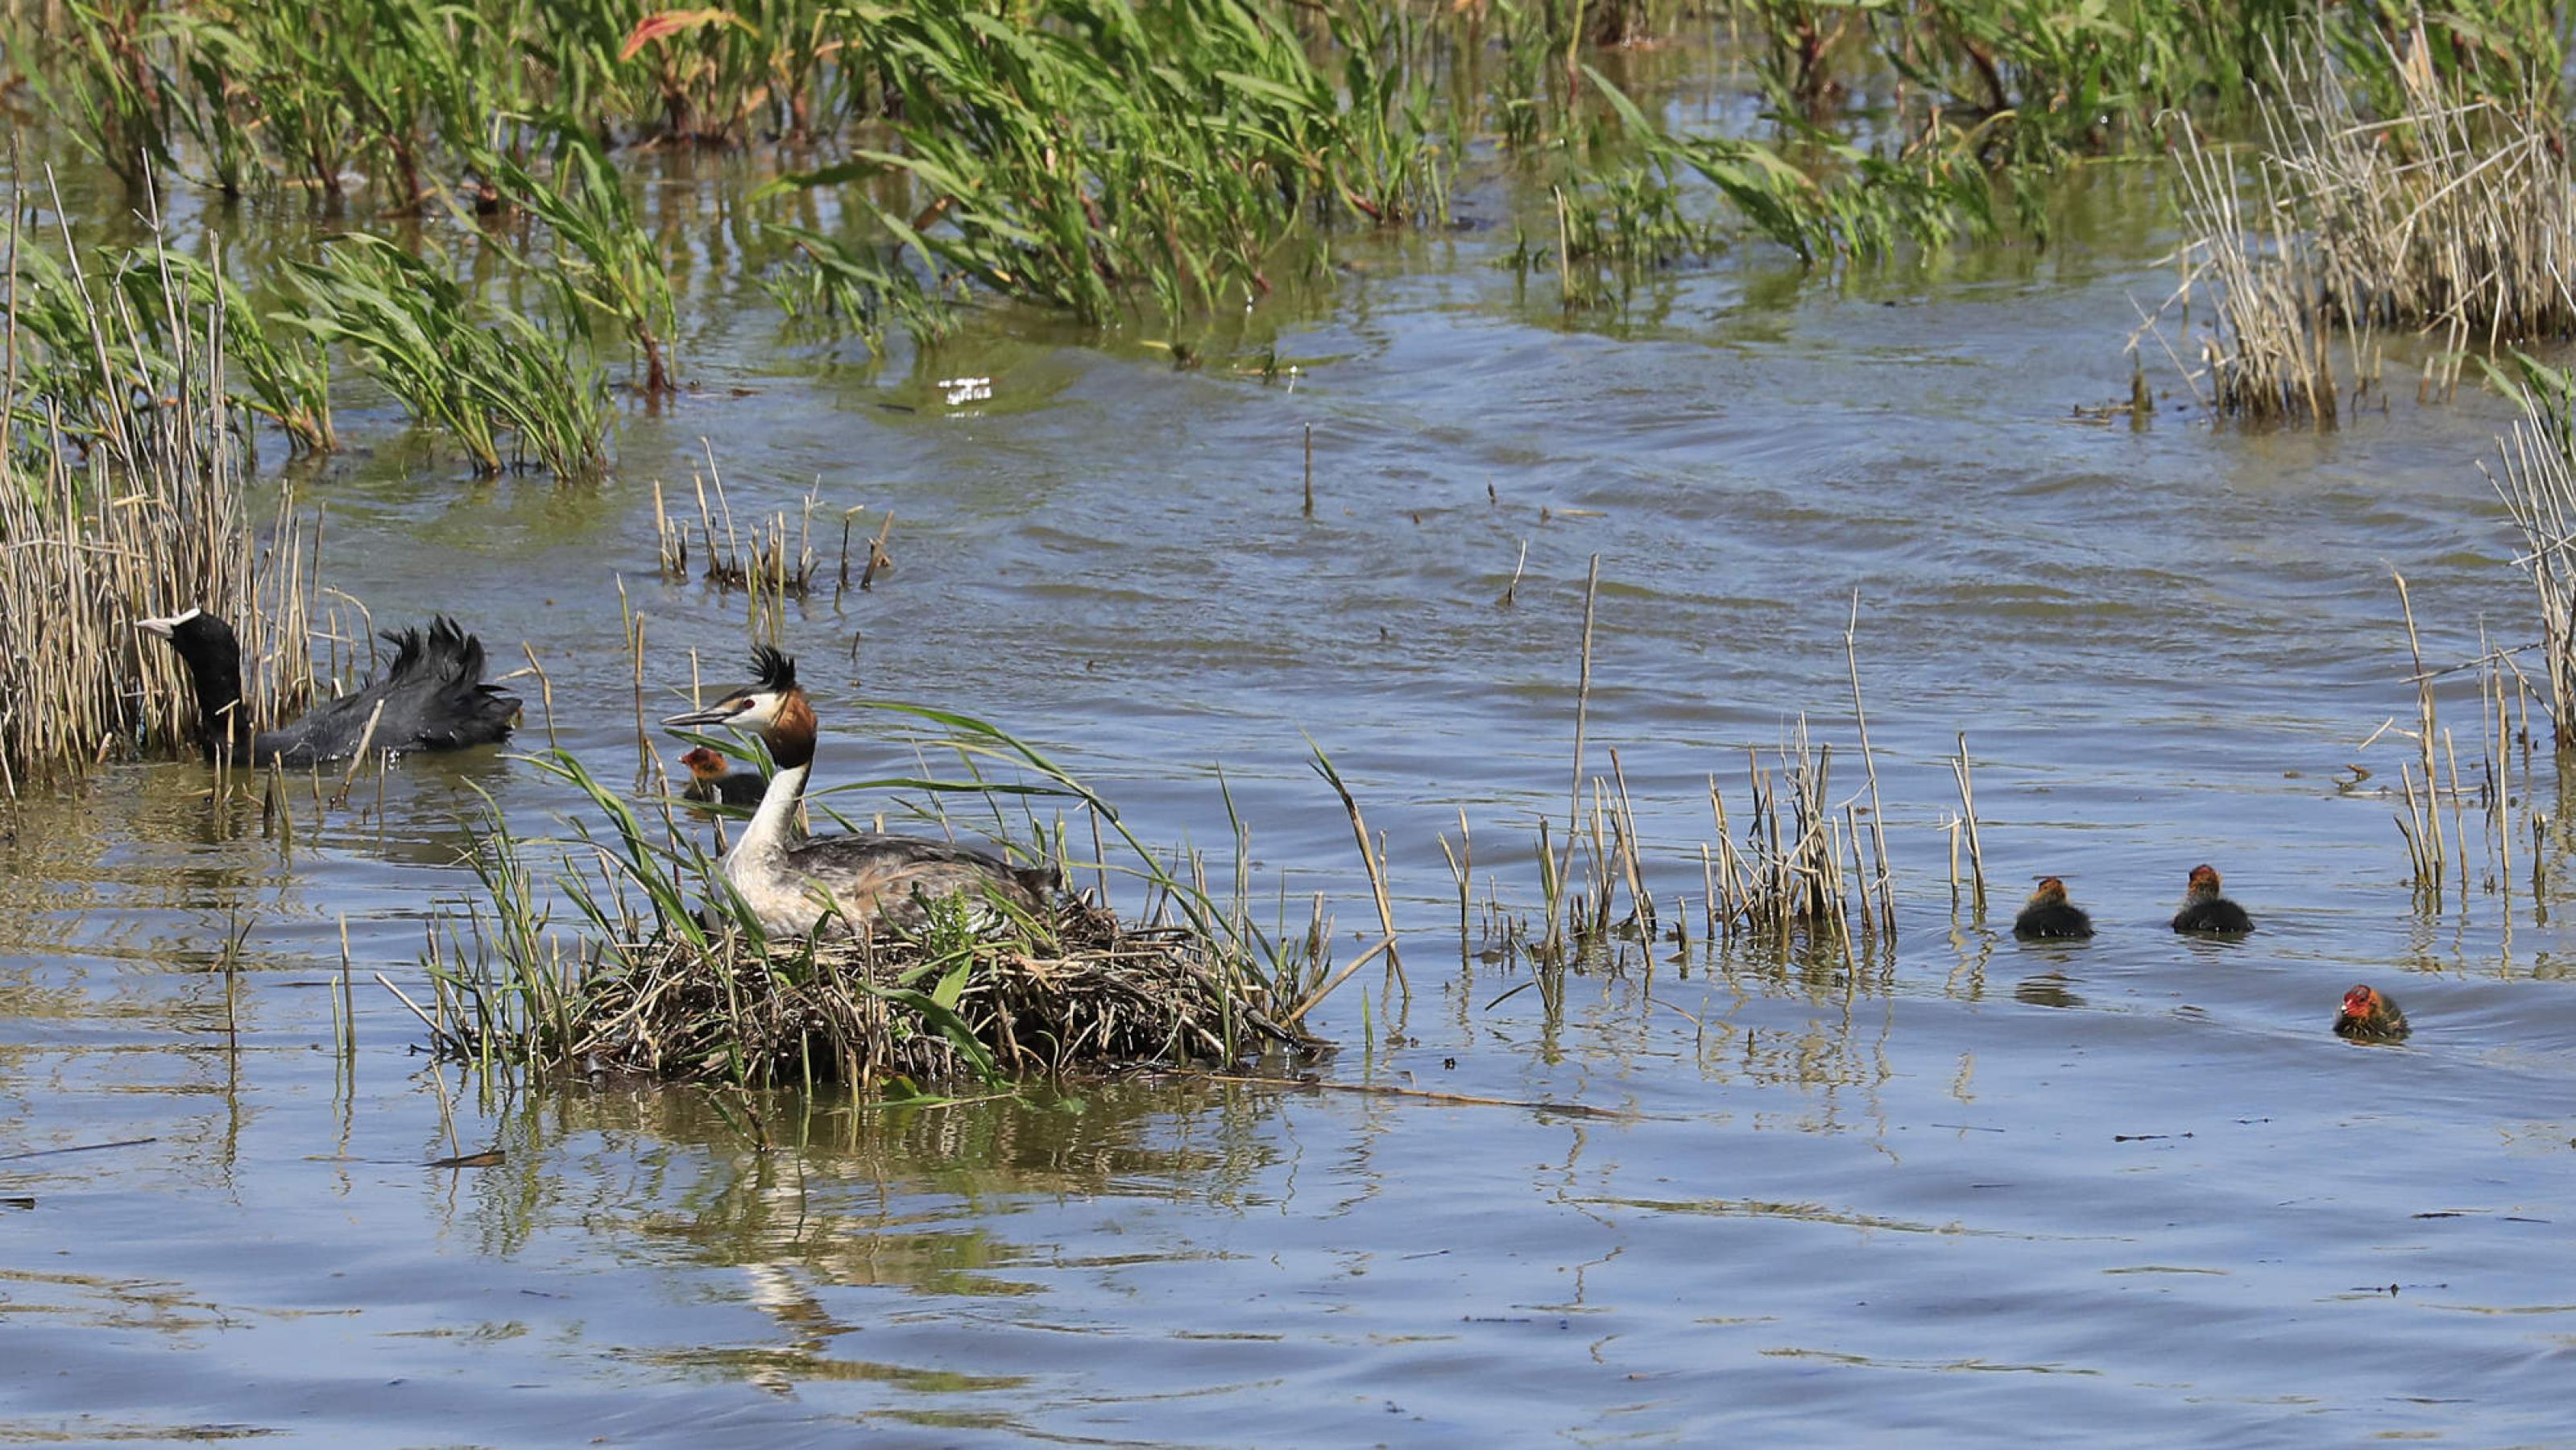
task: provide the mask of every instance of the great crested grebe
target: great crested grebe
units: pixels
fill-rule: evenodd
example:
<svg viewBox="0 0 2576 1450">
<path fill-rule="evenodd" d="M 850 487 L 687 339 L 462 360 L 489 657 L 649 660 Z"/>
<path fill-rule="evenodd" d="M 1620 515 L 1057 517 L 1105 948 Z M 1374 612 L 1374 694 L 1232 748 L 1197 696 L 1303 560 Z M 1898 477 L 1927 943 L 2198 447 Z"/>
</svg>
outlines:
<svg viewBox="0 0 2576 1450">
<path fill-rule="evenodd" d="M 2024 939 L 2083 939 L 2094 935 L 2088 914 L 2069 903 L 2061 878 L 2049 876 L 2041 879 L 2014 922 L 2014 936 Z"/>
<path fill-rule="evenodd" d="M 2250 917 L 2239 905 L 2223 895 L 2220 876 L 2213 867 L 2203 863 L 2190 871 L 2185 901 L 2172 922 L 2172 929 L 2178 933 L 2243 934 L 2254 929 Z"/>
<path fill-rule="evenodd" d="M 519 698 L 483 681 L 485 657 L 479 640 L 442 615 L 426 628 L 384 633 L 397 655 L 383 674 L 350 695 L 324 703 L 288 725 L 253 735 L 241 705 L 241 651 L 234 631 L 224 621 L 193 608 L 174 617 L 136 620 L 136 628 L 170 641 L 187 668 L 197 697 L 199 742 L 209 757 L 240 765 L 304 765 L 344 758 L 362 748 L 393 753 L 458 749 L 505 740 L 521 704 Z"/>
<path fill-rule="evenodd" d="M 2392 1043 L 2404 1039 L 2411 1030 L 2403 1013 L 2390 998 L 2367 984 L 2356 984 L 2347 990 L 2332 1026 L 2334 1034 L 2352 1041 L 2367 1043 Z"/>
<path fill-rule="evenodd" d="M 670 727 L 723 726 L 760 733 L 776 766 L 751 820 L 723 859 L 723 872 L 767 930 L 802 936 L 814 931 L 830 909 L 838 909 L 840 931 L 881 922 L 909 926 L 923 919 L 925 902 L 961 894 L 978 898 L 987 892 L 1027 911 L 1043 909 L 1059 880 L 1052 867 L 1022 867 L 946 842 L 868 832 L 809 838 L 798 823 L 798 809 L 811 773 L 817 724 L 808 698 L 796 681 L 794 660 L 763 645 L 754 650 L 755 683 L 727 692 L 716 704 L 665 719 Z"/>
<path fill-rule="evenodd" d="M 769 778 L 755 771 L 730 771 L 728 758 L 712 748 L 697 745 L 682 755 L 681 762 L 690 772 L 691 781 L 682 791 L 683 798 L 696 802 L 743 806 L 756 805 L 764 794 Z"/>
</svg>

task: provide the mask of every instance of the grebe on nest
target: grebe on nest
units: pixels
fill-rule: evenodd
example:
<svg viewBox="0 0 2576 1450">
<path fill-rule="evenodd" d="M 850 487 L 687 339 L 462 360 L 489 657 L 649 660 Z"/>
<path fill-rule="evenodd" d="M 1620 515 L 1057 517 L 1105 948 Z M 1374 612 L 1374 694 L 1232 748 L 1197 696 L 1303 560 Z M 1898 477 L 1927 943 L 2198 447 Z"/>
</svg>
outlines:
<svg viewBox="0 0 2576 1450">
<path fill-rule="evenodd" d="M 714 705 L 665 719 L 671 727 L 723 726 L 760 733 L 776 766 L 749 824 L 722 860 L 725 875 L 766 929 L 776 934 L 809 935 L 830 909 L 837 909 L 845 930 L 881 922 L 909 926 L 924 920 L 924 903 L 959 894 L 978 899 L 987 892 L 1022 910 L 1041 911 L 1059 882 L 1053 867 L 1022 867 L 951 843 L 871 832 L 809 838 L 798 823 L 798 809 L 811 773 L 817 725 L 809 699 L 796 681 L 793 659 L 763 645 L 754 650 L 755 683 L 730 691 Z"/>
<path fill-rule="evenodd" d="M 435 618 L 425 632 L 417 628 L 381 635 L 397 651 L 390 668 L 355 693 L 322 704 L 287 726 L 253 735 L 241 703 L 241 648 L 230 625 L 193 607 L 176 617 L 136 620 L 136 628 L 170 641 L 187 668 L 197 697 L 199 741 L 207 755 L 237 765 L 305 765 L 345 758 L 362 748 L 391 753 L 459 749 L 504 740 L 521 705 L 519 698 L 482 681 L 485 659 L 480 641 L 443 616 Z"/>
</svg>

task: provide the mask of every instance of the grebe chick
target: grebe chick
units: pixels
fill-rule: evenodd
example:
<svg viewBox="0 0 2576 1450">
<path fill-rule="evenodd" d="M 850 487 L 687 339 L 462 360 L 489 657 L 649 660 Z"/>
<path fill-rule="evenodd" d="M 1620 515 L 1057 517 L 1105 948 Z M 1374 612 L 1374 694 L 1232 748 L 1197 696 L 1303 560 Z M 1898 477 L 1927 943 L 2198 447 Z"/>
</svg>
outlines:
<svg viewBox="0 0 2576 1450">
<path fill-rule="evenodd" d="M 238 765 L 305 765 L 345 758 L 362 748 L 389 753 L 458 749 L 505 740 L 521 705 L 519 698 L 483 681 L 485 657 L 480 641 L 441 615 L 425 631 L 415 628 L 380 636 L 397 651 L 390 667 L 355 693 L 321 704 L 291 724 L 254 735 L 241 705 L 241 648 L 230 625 L 193 607 L 176 617 L 136 620 L 136 628 L 170 641 L 188 670 L 198 705 L 197 735 L 207 756 Z"/>
<path fill-rule="evenodd" d="M 2411 1030 L 2403 1013 L 2391 999 L 2367 984 L 2356 984 L 2347 990 L 2331 1029 L 2335 1034 L 2348 1040 L 2364 1043 L 2393 1043 L 2403 1040 Z"/>
<path fill-rule="evenodd" d="M 697 746 L 684 753 L 680 761 L 690 772 L 691 780 L 682 793 L 686 800 L 752 807 L 759 802 L 767 786 L 767 777 L 755 771 L 728 771 L 729 760 L 724 755 L 709 747 Z"/>
<path fill-rule="evenodd" d="M 2250 917 L 2239 905 L 2222 895 L 2221 879 L 2213 867 L 2203 863 L 2189 872 L 2187 893 L 2181 908 L 2172 920 L 2172 929 L 2178 933 L 2243 934 L 2254 929 Z"/>
<path fill-rule="evenodd" d="M 829 907 L 838 908 L 840 932 L 878 923 L 913 926 L 925 918 L 923 903 L 955 895 L 994 895 L 1026 911 L 1042 910 L 1059 881 L 1053 867 L 1022 867 L 951 843 L 869 832 L 808 838 L 796 821 L 815 755 L 816 721 L 809 699 L 796 681 L 793 659 L 765 645 L 754 650 L 756 683 L 729 691 L 714 706 L 667 718 L 670 727 L 725 726 L 761 734 L 776 765 L 752 819 L 722 860 L 726 877 L 769 932 L 786 935 L 811 934 Z"/>
<path fill-rule="evenodd" d="M 2014 936 L 2023 939 L 2084 939 L 2094 934 L 2088 914 L 2069 903 L 2062 880 L 2053 875 L 2041 879 L 2014 922 Z"/>
</svg>

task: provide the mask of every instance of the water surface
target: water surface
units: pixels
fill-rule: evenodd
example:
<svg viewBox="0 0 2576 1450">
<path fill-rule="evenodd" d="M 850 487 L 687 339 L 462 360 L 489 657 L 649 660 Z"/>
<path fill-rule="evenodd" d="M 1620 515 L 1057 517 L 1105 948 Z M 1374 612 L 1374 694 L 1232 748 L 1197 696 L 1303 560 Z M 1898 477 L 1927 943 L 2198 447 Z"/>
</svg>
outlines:
<svg viewBox="0 0 2576 1450">
<path fill-rule="evenodd" d="M 1311 735 L 1386 834 L 1409 987 L 1367 970 L 1322 1011 L 1331 1083 L 1421 1088 L 1495 1103 L 1139 1080 L 929 1109 L 769 1099 L 767 1153 L 700 1092 L 616 1084 L 499 1088 L 416 1056 L 417 1026 L 366 974 L 416 985 L 425 926 L 471 884 L 456 860 L 487 791 L 527 830 L 567 805 L 529 766 L 497 758 L 411 762 L 283 847 L 191 764 L 125 764 L 20 813 L 0 851 L 0 1141 L 31 1156 L 0 1162 L 5 1434 L 23 1440 L 279 1435 L 353 1444 L 895 1439 L 1192 1443 L 2069 1437 L 2305 1444 L 2395 1435 L 2490 1443 L 2564 1436 L 2576 1004 L 2567 994 L 2561 785 L 2546 750 L 2501 763 L 2509 791 L 2553 821 L 2537 904 L 2528 838 L 2436 908 L 2413 895 L 2388 793 L 2407 747 L 2359 742 L 2413 703 L 2391 566 L 2405 570 L 2435 663 L 2537 634 L 2504 515 L 2471 464 L 2507 418 L 2494 398 L 2370 409 L 2328 435 L 2213 430 L 2173 396 L 2144 428 L 2075 414 L 2128 396 L 2130 305 L 2170 285 L 2149 172 L 2080 190 L 2058 246 L 1818 280 L 1757 247 L 1644 284 L 1621 314 L 1566 317 L 1547 282 L 1502 271 L 1513 192 L 1470 187 L 1453 235 L 1337 248 L 1333 270 L 1178 371 L 1154 335 L 1084 336 L 999 309 L 934 358 L 782 342 L 758 292 L 710 256 L 691 274 L 684 369 L 705 391 L 624 423 L 611 482 L 471 481 L 354 391 L 343 431 L 369 446 L 293 476 L 330 519 L 329 571 L 388 624 L 452 609 L 515 664 L 544 661 L 561 742 L 618 773 L 635 759 L 618 583 L 646 617 L 656 697 L 738 672 L 744 601 L 653 574 L 653 480 L 681 491 L 711 448 L 736 512 L 892 510 L 896 570 L 873 589 L 808 599 L 786 628 L 824 711 L 823 781 L 913 768 L 857 697 L 933 700 L 1010 726 L 1104 789 L 1147 839 L 1230 851 L 1219 770 L 1250 830 L 1257 898 L 1292 925 L 1324 891 L 1345 957 L 1374 921 L 1340 807 L 1305 763 Z M 1535 822 L 1566 811 L 1584 577 L 1601 561 L 1588 767 L 1619 751 L 1659 901 L 1699 900 L 1711 773 L 1729 788 L 1806 713 L 1856 789 L 1843 635 L 1853 604 L 1899 893 L 1899 935 L 1852 967 L 1695 945 L 1526 991 L 1520 963 L 1462 960 L 1441 834 L 1470 818 L 1478 896 L 1531 910 Z M 1973 750 L 1994 907 L 1953 911 L 1942 826 L 1956 731 Z M 2163 926 L 2190 865 L 2213 861 L 2263 924 L 2245 943 L 2178 942 Z M 2063 875 L 2103 930 L 2084 946 L 2016 945 L 2009 904 L 2038 873 Z M 2325 1031 L 2343 987 L 2366 978 L 2400 998 L 2419 1028 L 2407 1047 L 2355 1049 Z M 682 159 L 647 194 L 707 247 L 742 168 Z M 359 985 L 354 1063 L 330 1051 L 344 926 Z M 2442 686 L 2467 778 L 2484 779 L 2469 676 Z M 989 375 L 991 400 L 950 408 L 939 378 Z M 1264 383 L 1239 358 L 1273 344 L 1300 372 Z M 255 225 L 182 201 L 185 226 Z M 1309 425 L 1317 509 L 1299 509 Z M 495 1167 L 422 1167 L 494 1148 Z"/>
</svg>

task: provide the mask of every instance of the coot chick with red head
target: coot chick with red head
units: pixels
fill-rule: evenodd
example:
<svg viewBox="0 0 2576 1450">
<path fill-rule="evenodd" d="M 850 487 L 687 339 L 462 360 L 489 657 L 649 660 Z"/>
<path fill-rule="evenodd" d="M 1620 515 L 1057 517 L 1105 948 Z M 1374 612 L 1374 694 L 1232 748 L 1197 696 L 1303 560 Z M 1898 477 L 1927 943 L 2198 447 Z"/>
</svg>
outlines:
<svg viewBox="0 0 2576 1450">
<path fill-rule="evenodd" d="M 2335 1034 L 2351 1041 L 2366 1043 L 2393 1043 L 2403 1040 L 2411 1030 L 2404 1014 L 2389 997 L 2367 984 L 2356 984 L 2347 990 L 2332 1027 Z"/>
<path fill-rule="evenodd" d="M 728 758 L 710 747 L 697 746 L 684 753 L 680 761 L 690 772 L 692 781 L 683 789 L 683 797 L 691 801 L 755 807 L 760 802 L 767 785 L 767 777 L 755 771 L 728 771 Z"/>
<path fill-rule="evenodd" d="M 2172 920 L 2172 928 L 2178 933 L 2192 933 L 2230 935 L 2250 932 L 2254 928 L 2249 915 L 2237 904 L 2223 895 L 2220 876 L 2213 867 L 2203 863 L 2189 872 L 2187 893 L 2181 908 Z"/>
<path fill-rule="evenodd" d="M 2049 876 L 2041 879 L 2014 923 L 2014 936 L 2026 940 L 2090 938 L 2094 933 L 2088 914 L 2068 902 L 2064 884 L 2059 877 Z"/>
<path fill-rule="evenodd" d="M 385 753 L 453 750 L 505 740 L 521 705 L 519 698 L 483 681 L 485 655 L 480 641 L 443 616 L 428 626 L 381 635 L 396 653 L 386 671 L 353 693 L 317 706 L 303 717 L 272 731 L 253 733 L 242 702 L 241 649 L 233 629 L 222 620 L 193 608 L 171 618 L 136 620 L 136 628 L 169 641 L 188 670 L 197 700 L 199 741 L 207 756 L 237 765 L 309 765 L 350 757 L 362 748 Z"/>
</svg>

